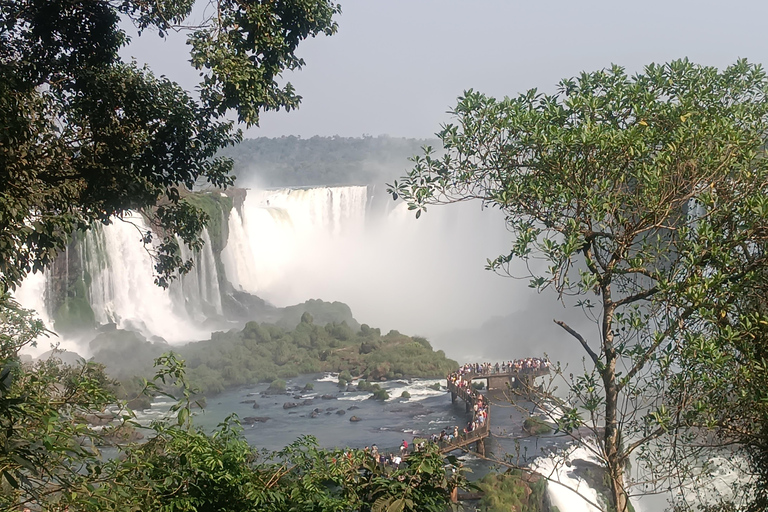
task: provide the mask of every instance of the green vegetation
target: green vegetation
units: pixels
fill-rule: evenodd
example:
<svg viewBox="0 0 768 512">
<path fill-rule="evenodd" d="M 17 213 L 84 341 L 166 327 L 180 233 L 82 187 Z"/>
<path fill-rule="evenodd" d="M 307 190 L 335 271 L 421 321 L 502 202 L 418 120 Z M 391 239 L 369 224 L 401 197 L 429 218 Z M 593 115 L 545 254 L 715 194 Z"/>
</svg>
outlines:
<svg viewBox="0 0 768 512">
<path fill-rule="evenodd" d="M 510 511 L 523 512 L 544 512 L 544 497 L 547 485 L 546 480 L 536 475 L 530 475 L 519 470 L 511 470 L 504 473 L 490 473 L 481 479 L 477 484 L 483 494 L 480 503 L 480 511 L 485 512 L 506 512 Z"/>
<path fill-rule="evenodd" d="M 631 76 L 620 65 L 562 80 L 552 95 L 532 90 L 511 98 L 498 99 L 467 90 L 452 113 L 456 119 L 438 133 L 446 152 L 437 156 L 429 148 L 414 160 L 414 169 L 389 187 L 394 198 L 403 197 L 418 219 L 428 206 L 475 199 L 502 212 L 511 240 L 502 255 L 489 255 L 489 269 L 529 279 L 531 288 L 553 290 L 553 298 L 582 309 L 592 326 L 576 328 L 561 321 L 555 322 L 582 347 L 586 355 L 584 373 L 560 376 L 568 386 L 568 396 L 551 393 L 546 397 L 564 408 L 557 428 L 567 433 L 583 427 L 597 433 L 597 449 L 608 472 L 608 505 L 622 511 L 628 508 L 626 464 L 633 460 L 633 480 L 652 483 L 645 491 L 669 490 L 668 485 L 696 486 L 702 462 L 714 454 L 730 459 L 738 451 L 750 461 L 749 474 L 759 475 L 736 490 L 739 498 L 759 509 L 768 508 L 768 409 L 766 403 L 765 341 L 768 333 L 765 269 L 768 265 L 768 161 L 765 142 L 768 131 L 768 77 L 763 67 L 741 60 L 723 70 L 694 64 L 685 59 L 661 65 L 654 64 Z M 538 259 L 545 261 L 540 265 L 519 265 Z M 723 441 L 716 448 L 710 439 Z"/>
<path fill-rule="evenodd" d="M 286 390 L 286 381 L 279 379 L 274 379 L 270 384 L 267 391 L 273 393 L 284 393 Z"/>
<path fill-rule="evenodd" d="M 524 420 L 523 426 L 523 430 L 529 434 L 537 436 L 542 435 L 549 434 L 553 432 L 553 428 L 548 424 L 541 418 L 536 416 L 530 416 Z"/>
<path fill-rule="evenodd" d="M 387 390 L 382 388 L 380 388 L 375 390 L 370 398 L 371 399 L 383 401 L 387 400 L 391 397 L 390 396 Z"/>
<path fill-rule="evenodd" d="M 434 390 L 436 391 L 440 391 L 442 388 L 441 384 L 438 382 L 436 382 L 429 386 L 429 388 Z"/>
<path fill-rule="evenodd" d="M 228 233 L 227 229 L 229 216 L 231 210 L 233 206 L 233 199 L 224 195 L 218 191 L 208 191 L 206 192 L 195 192 L 185 196 L 187 202 L 206 214 L 208 219 L 206 227 L 210 236 L 211 244 L 211 248 L 214 254 L 220 254 L 227 239 Z"/>
<path fill-rule="evenodd" d="M 188 266 L 181 258 L 177 236 L 189 247 L 200 247 L 199 233 L 208 216 L 185 199 L 182 192 L 198 185 L 231 186 L 232 161 L 216 155 L 217 151 L 242 140 L 228 114 L 248 126 L 257 125 L 261 111 L 297 108 L 300 100 L 292 85 L 274 79 L 286 71 L 299 69 L 304 62 L 294 54 L 301 40 L 321 34 L 333 35 L 337 27 L 332 18 L 341 8 L 324 0 L 292 1 L 288 4 L 222 2 L 216 14 L 197 21 L 191 0 L 169 0 L 158 4 L 135 0 L 73 4 L 67 0 L 33 0 L 2 3 L 0 96 L 0 165 L 7 179 L 0 200 L 0 294 L 16 286 L 29 271 L 43 269 L 67 245 L 74 231 L 107 222 L 131 209 L 152 217 L 152 232 L 141 234 L 145 244 L 155 242 L 157 283 L 163 285 Z M 155 76 L 151 70 L 123 60 L 120 51 L 129 41 L 120 23 L 134 23 L 142 34 L 163 35 L 170 30 L 184 30 L 192 18 L 195 25 L 189 36 L 190 62 L 201 77 L 194 96 L 168 78 Z"/>
<path fill-rule="evenodd" d="M 220 154 L 234 160 L 234 171 L 241 183 L 249 183 L 250 179 L 255 178 L 262 186 L 277 187 L 318 185 L 361 185 L 384 182 L 395 177 L 407 164 L 408 158 L 420 151 L 421 147 L 436 142 L 432 140 L 396 138 L 387 136 L 354 138 L 317 136 L 307 139 L 291 136 L 286 137 L 247 139 L 232 147 L 222 150 Z"/>
<path fill-rule="evenodd" d="M 379 329 L 362 329 L 356 333 L 345 323 L 333 323 L 322 326 L 315 324 L 312 315 L 305 313 L 293 330 L 286 330 L 273 324 L 248 322 L 241 331 L 215 332 L 209 341 L 198 342 L 175 348 L 176 352 L 186 361 L 189 381 L 205 395 L 215 394 L 234 387 L 295 377 L 300 374 L 324 372 L 339 372 L 339 387 L 346 387 L 355 377 L 362 376 L 358 389 L 375 393 L 376 398 L 385 399 L 386 391 L 369 381 L 407 377 L 435 377 L 447 374 L 459 365 L 446 357 L 442 351 L 435 352 L 407 336 L 394 332 L 381 337 Z M 136 375 L 149 376 L 152 360 L 168 349 L 167 345 L 150 343 L 137 334 L 116 330 L 99 336 L 91 345 L 95 360 L 104 363 L 110 372 L 115 371 L 114 377 L 126 382 L 122 386 L 129 390 L 132 377 Z M 374 343 L 378 349 L 362 354 L 359 349 L 363 343 Z M 129 367 L 120 369 L 125 360 L 133 362 Z"/>
<path fill-rule="evenodd" d="M 481 380 L 477 380 L 479 381 L 473 381 L 471 384 L 472 388 L 476 390 L 480 390 L 484 389 L 485 385 L 485 382 Z"/>
<path fill-rule="evenodd" d="M 411 394 L 407 391 L 403 391 L 401 394 L 401 398 L 405 398 L 407 399 L 411 397 Z"/>
</svg>

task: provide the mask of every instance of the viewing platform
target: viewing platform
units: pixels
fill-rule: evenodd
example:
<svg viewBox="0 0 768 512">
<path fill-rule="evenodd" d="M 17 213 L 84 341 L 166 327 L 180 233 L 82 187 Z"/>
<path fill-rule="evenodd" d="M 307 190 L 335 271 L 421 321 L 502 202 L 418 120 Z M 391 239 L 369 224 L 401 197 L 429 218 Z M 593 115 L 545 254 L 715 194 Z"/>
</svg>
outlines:
<svg viewBox="0 0 768 512">
<path fill-rule="evenodd" d="M 539 366 L 532 368 L 514 368 L 496 371 L 495 367 L 482 368 L 480 372 L 474 371 L 458 372 L 449 376 L 447 380 L 447 387 L 451 395 L 452 403 L 455 403 L 457 398 L 462 399 L 465 403 L 467 414 L 475 410 L 475 404 L 481 401 L 485 403 L 485 421 L 470 432 L 461 432 L 459 436 L 447 441 L 440 442 L 441 452 L 446 453 L 475 444 L 475 451 L 482 456 L 486 455 L 485 439 L 490 436 L 491 418 L 490 404 L 485 401 L 479 391 L 472 387 L 472 382 L 481 379 L 485 380 L 485 388 L 490 391 L 511 389 L 518 390 L 528 393 L 534 388 L 534 379 L 550 374 L 549 364 L 545 362 Z"/>
</svg>

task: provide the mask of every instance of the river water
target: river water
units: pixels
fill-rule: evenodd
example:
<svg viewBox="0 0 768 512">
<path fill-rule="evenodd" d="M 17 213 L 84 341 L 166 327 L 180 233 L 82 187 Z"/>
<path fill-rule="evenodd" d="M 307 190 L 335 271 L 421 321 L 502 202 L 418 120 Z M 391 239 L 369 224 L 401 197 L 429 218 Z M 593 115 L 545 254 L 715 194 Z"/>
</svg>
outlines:
<svg viewBox="0 0 768 512">
<path fill-rule="evenodd" d="M 362 448 L 376 444 L 381 451 L 397 449 L 403 440 L 411 444 L 414 438 L 464 427 L 470 418 L 461 399 L 452 404 L 450 393 L 445 391 L 445 379 L 423 379 L 401 380 L 379 383 L 392 397 L 386 401 L 370 400 L 371 393 L 340 390 L 334 374 L 301 375 L 287 381 L 287 392 L 283 394 L 265 394 L 268 384 L 260 384 L 233 390 L 208 398 L 206 408 L 194 414 L 194 424 L 211 431 L 230 414 L 236 413 L 243 424 L 243 434 L 249 443 L 260 449 L 279 450 L 305 434 L 316 437 L 320 446 L 327 448 L 342 447 Z M 514 454 L 518 462 L 529 461 L 545 453 L 548 449 L 563 445 L 565 439 L 553 436 L 526 437 L 522 429 L 523 413 L 504 401 L 490 400 L 493 438 L 485 443 L 489 457 L 503 458 L 506 453 Z M 469 454 L 461 456 L 478 477 L 490 470 L 494 465 Z M 149 411 L 137 413 L 140 421 L 160 416 L 171 402 L 156 402 Z M 283 405 L 289 402 L 307 404 L 287 409 Z M 262 422 L 248 422 L 247 417 L 269 418 Z M 436 383 L 442 384 L 440 392 L 429 388 Z M 302 391 L 307 382 L 313 385 L 312 391 Z M 411 394 L 410 398 L 400 398 L 404 390 Z M 352 415 L 360 418 L 360 422 L 350 422 Z M 255 410 L 252 401 L 259 405 Z"/>
</svg>

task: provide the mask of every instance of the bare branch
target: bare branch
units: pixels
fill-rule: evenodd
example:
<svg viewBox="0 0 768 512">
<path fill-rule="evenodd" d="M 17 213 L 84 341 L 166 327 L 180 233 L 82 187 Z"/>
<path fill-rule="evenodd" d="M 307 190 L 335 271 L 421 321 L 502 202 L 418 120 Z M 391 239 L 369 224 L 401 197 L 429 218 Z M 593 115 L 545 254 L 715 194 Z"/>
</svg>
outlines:
<svg viewBox="0 0 768 512">
<path fill-rule="evenodd" d="M 597 364 L 599 360 L 598 355 L 591 349 L 586 341 L 579 333 L 572 329 L 572 328 L 562 321 L 556 320 L 553 319 L 553 322 L 560 326 L 579 341 L 583 347 L 587 352 L 594 363 Z"/>
</svg>

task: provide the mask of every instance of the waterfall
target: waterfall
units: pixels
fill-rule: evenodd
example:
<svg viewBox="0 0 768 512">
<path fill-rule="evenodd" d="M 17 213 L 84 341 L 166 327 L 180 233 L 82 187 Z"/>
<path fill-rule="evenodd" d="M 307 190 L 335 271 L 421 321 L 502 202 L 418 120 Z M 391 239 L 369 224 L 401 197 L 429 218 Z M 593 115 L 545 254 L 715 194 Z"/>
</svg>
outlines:
<svg viewBox="0 0 768 512">
<path fill-rule="evenodd" d="M 229 281 L 234 289 L 251 293 L 279 307 L 297 304 L 313 298 L 347 303 L 359 320 L 377 327 L 433 337 L 446 330 L 478 325 L 494 315 L 505 315 L 519 307 L 519 289 L 527 289 L 524 282 L 510 282 L 484 270 L 485 261 L 508 250 L 509 238 L 499 211 L 481 209 L 477 203 L 432 209 L 417 221 L 404 203 L 393 203 L 380 187 L 348 186 L 247 191 L 241 204 L 231 210 L 226 223 L 228 237 L 217 262 L 207 230 L 201 234 L 206 246 L 194 255 L 184 247 L 182 256 L 194 259 L 195 269 L 164 291 L 154 284 L 152 259 L 140 237 L 148 228 L 141 215 L 129 215 L 106 226 L 97 226 L 80 237 L 74 253 L 61 256 L 82 265 L 74 275 L 83 282 L 97 323 L 137 330 L 149 338 L 156 335 L 174 344 L 209 337 L 211 330 L 225 328 L 228 313 L 218 284 Z M 45 278 L 31 277 L 29 286 L 44 287 Z M 42 303 L 24 302 L 42 312 Z M 34 291 L 32 301 L 47 294 Z"/>
<path fill-rule="evenodd" d="M 114 323 L 120 328 L 136 330 L 148 337 L 158 336 L 172 343 L 206 338 L 210 334 L 198 325 L 201 318 L 195 318 L 189 313 L 185 296 L 187 291 L 198 300 L 192 302 L 191 310 L 203 310 L 202 301 L 210 298 L 214 286 L 206 282 L 201 293 L 200 282 L 208 279 L 216 281 L 216 292 L 218 286 L 212 254 L 206 256 L 206 252 L 196 258 L 203 265 L 179 285 L 184 291 L 175 294 L 155 286 L 153 275 L 153 262 L 147 248 L 141 242 L 141 233 L 148 229 L 141 215 L 130 215 L 107 226 L 93 228 L 85 234 L 82 251 L 84 271 L 90 277 L 89 298 L 97 322 L 103 324 Z M 221 312 L 221 303 L 219 298 L 210 305 L 217 311 Z M 207 246 L 210 253 L 210 240 Z"/>
<path fill-rule="evenodd" d="M 365 216 L 367 200 L 367 187 L 327 187 L 307 189 L 283 189 L 271 191 L 249 191 L 242 207 L 242 213 L 233 210 L 229 220 L 229 239 L 222 255 L 227 277 L 236 288 L 255 294 L 269 293 L 274 287 L 290 285 L 291 269 L 297 265 L 309 263 L 318 247 L 324 247 L 344 237 L 361 237 L 365 226 Z M 301 302 L 308 297 L 296 301 Z"/>
<path fill-rule="evenodd" d="M 348 186 L 299 189 L 249 190 L 240 210 L 233 209 L 228 222 L 229 239 L 221 257 L 227 277 L 235 288 L 255 294 L 277 306 L 289 306 L 312 298 L 344 302 L 350 306 L 357 319 L 376 327 L 429 336 L 454 328 L 478 325 L 494 315 L 505 315 L 519 307 L 519 289 L 527 290 L 527 283 L 505 280 L 483 269 L 487 260 L 508 251 L 509 241 L 502 214 L 494 210 L 483 210 L 478 203 L 453 205 L 447 208 L 434 208 L 417 220 L 405 204 L 393 202 L 381 187 Z"/>
</svg>

